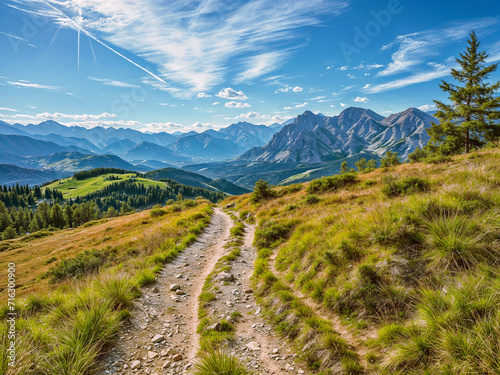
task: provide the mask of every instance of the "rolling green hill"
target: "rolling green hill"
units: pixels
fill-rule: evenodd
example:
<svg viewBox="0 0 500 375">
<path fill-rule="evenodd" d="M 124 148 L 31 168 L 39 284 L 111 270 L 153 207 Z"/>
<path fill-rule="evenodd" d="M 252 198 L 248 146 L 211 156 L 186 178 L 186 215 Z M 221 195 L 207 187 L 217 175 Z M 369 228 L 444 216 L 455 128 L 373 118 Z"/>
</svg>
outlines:
<svg viewBox="0 0 500 375">
<path fill-rule="evenodd" d="M 141 183 L 146 186 L 165 186 L 165 183 L 158 181 L 154 181 L 146 178 L 138 177 L 133 173 L 121 174 L 115 174 L 111 173 L 89 178 L 82 180 L 73 179 L 72 177 L 56 181 L 46 186 L 52 189 L 56 189 L 62 192 L 64 198 L 74 198 L 78 196 L 84 196 L 102 189 L 106 186 L 118 181 L 132 178 L 136 179 L 137 183 Z M 111 176 L 116 177 L 115 181 L 110 179 Z"/>
<path fill-rule="evenodd" d="M 195 187 L 199 187 L 222 192 L 232 195 L 246 194 L 252 190 L 238 186 L 227 180 L 223 179 L 219 179 L 213 180 L 200 174 L 176 168 L 165 168 L 144 173 L 145 177 L 156 180 L 165 179 L 173 180 L 179 183 Z"/>
</svg>

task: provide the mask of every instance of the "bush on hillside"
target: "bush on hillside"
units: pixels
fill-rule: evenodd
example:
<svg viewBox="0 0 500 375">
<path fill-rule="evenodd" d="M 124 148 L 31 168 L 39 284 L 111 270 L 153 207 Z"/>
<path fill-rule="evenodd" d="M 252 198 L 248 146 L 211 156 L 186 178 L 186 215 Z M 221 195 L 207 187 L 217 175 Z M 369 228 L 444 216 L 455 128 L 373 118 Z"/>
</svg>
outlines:
<svg viewBox="0 0 500 375">
<path fill-rule="evenodd" d="M 270 199 L 276 197 L 276 192 L 270 188 L 268 182 L 261 179 L 261 180 L 257 181 L 254 188 L 251 198 L 252 203 L 257 203 L 264 200 Z"/>
<path fill-rule="evenodd" d="M 391 198 L 403 195 L 408 195 L 413 194 L 419 192 L 428 192 L 430 189 L 430 184 L 429 180 L 416 177 L 410 177 L 399 180 L 396 176 L 387 176 L 383 179 L 385 184 L 382 188 L 382 193 L 388 197 Z"/>
<path fill-rule="evenodd" d="M 79 254 L 75 257 L 62 260 L 61 262 L 49 270 L 46 275 L 50 277 L 49 283 L 54 283 L 69 278 L 76 278 L 96 272 L 109 260 L 110 252 L 95 249 L 89 250 Z"/>
<path fill-rule="evenodd" d="M 347 174 L 324 177 L 311 181 L 309 185 L 307 186 L 306 193 L 311 194 L 324 193 L 329 192 L 333 192 L 341 188 L 343 188 L 353 184 L 357 182 L 357 177 L 355 174 L 347 173 Z"/>
</svg>

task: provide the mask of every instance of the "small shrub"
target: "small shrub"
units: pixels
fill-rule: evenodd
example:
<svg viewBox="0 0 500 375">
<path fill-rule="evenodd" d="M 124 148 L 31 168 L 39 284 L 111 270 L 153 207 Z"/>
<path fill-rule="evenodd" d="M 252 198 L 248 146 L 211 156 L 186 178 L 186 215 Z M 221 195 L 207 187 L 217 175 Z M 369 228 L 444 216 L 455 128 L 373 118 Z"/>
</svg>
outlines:
<svg viewBox="0 0 500 375">
<path fill-rule="evenodd" d="M 351 173 L 347 173 L 347 174 L 325 177 L 311 181 L 306 189 L 306 193 L 311 194 L 320 193 L 333 192 L 339 189 L 355 184 L 358 180 L 356 174 Z"/>
<path fill-rule="evenodd" d="M 408 195 L 413 194 L 419 192 L 428 192 L 430 189 L 430 184 L 429 180 L 416 177 L 410 177 L 399 180 L 393 176 L 387 176 L 383 179 L 385 184 L 382 188 L 382 193 L 388 197 L 391 198 L 403 195 Z"/>
<path fill-rule="evenodd" d="M 161 208 L 154 208 L 150 211 L 150 215 L 153 219 L 154 218 L 160 217 L 167 214 L 167 211 Z"/>
<path fill-rule="evenodd" d="M 276 192 L 269 187 L 268 182 L 261 179 L 261 180 L 257 181 L 255 185 L 254 190 L 251 197 L 251 201 L 252 203 L 256 203 L 269 199 L 276 197 Z"/>
<path fill-rule="evenodd" d="M 92 250 L 88 250 L 79 254 L 75 257 L 62 260 L 59 264 L 50 269 L 47 274 L 50 278 L 49 282 L 54 283 L 69 278 L 75 278 L 87 275 L 98 271 L 103 265 L 107 263 L 110 257 L 110 253 L 107 251 L 102 251 L 94 249 Z"/>
<path fill-rule="evenodd" d="M 306 204 L 310 205 L 319 203 L 321 200 L 320 198 L 315 195 L 307 195 L 304 200 Z"/>
</svg>

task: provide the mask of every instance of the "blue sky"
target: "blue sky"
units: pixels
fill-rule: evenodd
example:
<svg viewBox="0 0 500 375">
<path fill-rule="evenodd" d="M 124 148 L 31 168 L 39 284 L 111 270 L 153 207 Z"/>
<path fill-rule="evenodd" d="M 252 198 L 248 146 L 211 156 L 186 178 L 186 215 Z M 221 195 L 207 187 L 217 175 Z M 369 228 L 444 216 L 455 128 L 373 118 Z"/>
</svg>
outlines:
<svg viewBox="0 0 500 375">
<path fill-rule="evenodd" d="M 432 99 L 447 100 L 438 86 L 441 79 L 450 80 L 449 71 L 455 64 L 454 58 L 465 49 L 468 33 L 475 29 L 492 62 L 500 61 L 500 3 L 489 0 L 464 1 L 392 0 L 387 1 L 349 0 L 200 0 L 196 1 L 114 0 L 3 0 L 0 5 L 0 120 L 25 124 L 52 119 L 67 125 L 129 127 L 144 131 L 182 131 L 218 128 L 239 121 L 266 124 L 283 121 L 307 110 L 333 115 L 350 106 L 367 107 L 385 116 L 414 106 L 432 111 Z M 499 71 L 492 78 L 500 80 Z"/>
</svg>

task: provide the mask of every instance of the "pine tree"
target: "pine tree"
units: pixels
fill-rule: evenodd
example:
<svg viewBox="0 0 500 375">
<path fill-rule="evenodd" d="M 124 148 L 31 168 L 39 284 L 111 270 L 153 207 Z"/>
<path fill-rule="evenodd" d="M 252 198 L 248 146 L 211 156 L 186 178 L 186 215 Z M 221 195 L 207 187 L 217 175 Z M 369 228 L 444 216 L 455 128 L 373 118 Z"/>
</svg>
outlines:
<svg viewBox="0 0 500 375">
<path fill-rule="evenodd" d="M 428 131 L 431 138 L 430 143 L 430 149 L 446 155 L 458 153 L 463 150 L 466 154 L 473 148 L 477 149 L 487 142 L 500 138 L 500 126 L 497 121 L 500 117 L 500 97 L 495 97 L 496 92 L 500 87 L 500 81 L 492 84 L 485 81 L 497 68 L 499 64 L 486 65 L 487 53 L 479 50 L 480 43 L 473 31 L 468 42 L 468 46 L 466 52 L 460 54 L 460 58 L 455 59 L 461 69 L 451 69 L 451 76 L 460 83 L 456 85 L 442 81 L 440 88 L 449 95 L 450 104 L 446 104 L 439 101 L 434 101 L 438 109 L 435 115 L 441 122 L 433 125 Z"/>
</svg>

